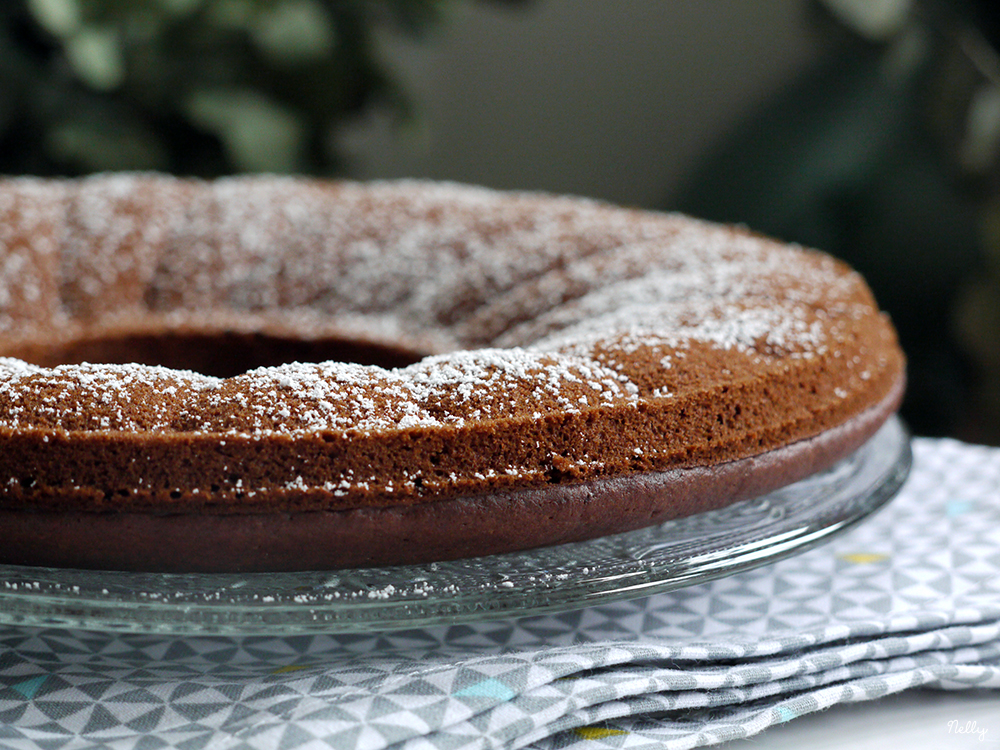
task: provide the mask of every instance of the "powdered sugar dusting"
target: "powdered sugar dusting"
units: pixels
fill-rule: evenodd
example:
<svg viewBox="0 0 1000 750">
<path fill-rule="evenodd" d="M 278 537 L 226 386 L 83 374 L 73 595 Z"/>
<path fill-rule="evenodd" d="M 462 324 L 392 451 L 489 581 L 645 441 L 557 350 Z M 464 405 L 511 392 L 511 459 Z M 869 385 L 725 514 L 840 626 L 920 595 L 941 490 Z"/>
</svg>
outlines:
<svg viewBox="0 0 1000 750">
<path fill-rule="evenodd" d="M 607 351 L 626 357 L 641 347 L 655 347 L 664 363 L 692 341 L 756 355 L 806 355 L 829 345 L 831 312 L 854 316 L 856 280 L 830 261 L 750 236 L 672 216 L 623 210 L 580 199 L 498 194 L 481 188 L 429 183 L 326 184 L 279 178 L 235 178 L 208 184 L 145 176 L 101 176 L 48 188 L 29 181 L 0 187 L 0 214 L 44 217 L 23 221 L 47 231 L 0 232 L 0 283 L 0 340 L 16 338 L 38 314 L 27 303 L 47 286 L 57 290 L 58 309 L 46 311 L 40 336 L 54 336 L 68 317 L 85 332 L 103 321 L 137 313 L 182 325 L 216 314 L 281 324 L 308 338 L 329 322 L 351 321 L 355 330 L 385 330 L 387 339 L 418 335 L 448 350 L 399 370 L 334 362 L 257 369 L 227 380 L 141 365 L 87 365 L 40 368 L 0 358 L 0 425 L 60 430 L 175 431 L 248 434 L 359 433 L 454 427 L 501 418 L 528 418 L 638 403 L 644 398 L 670 395 L 657 384 L 636 385 Z"/>
<path fill-rule="evenodd" d="M 228 431 L 236 423 L 253 432 L 310 432 L 324 430 L 371 432 L 422 427 L 461 426 L 470 420 L 480 421 L 523 416 L 530 405 L 536 411 L 540 405 L 548 411 L 594 407 L 633 398 L 620 375 L 594 362 L 569 358 L 561 361 L 519 349 L 470 351 L 431 357 L 409 367 L 391 370 L 347 363 L 294 364 L 255 370 L 226 382 L 218 391 L 202 395 L 194 409 L 219 415 L 200 426 L 207 431 Z"/>
</svg>

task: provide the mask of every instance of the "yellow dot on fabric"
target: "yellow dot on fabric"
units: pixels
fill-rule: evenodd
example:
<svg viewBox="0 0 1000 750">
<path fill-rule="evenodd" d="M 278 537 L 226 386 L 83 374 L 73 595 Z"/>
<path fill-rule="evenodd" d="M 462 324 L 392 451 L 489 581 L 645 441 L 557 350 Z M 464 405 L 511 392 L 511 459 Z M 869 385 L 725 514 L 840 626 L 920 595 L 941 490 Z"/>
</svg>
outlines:
<svg viewBox="0 0 1000 750">
<path fill-rule="evenodd" d="M 271 672 L 271 674 L 280 674 L 292 672 L 310 668 L 309 665 L 288 665 L 276 669 Z"/>
<path fill-rule="evenodd" d="M 573 730 L 576 735 L 582 739 L 589 740 L 603 739 L 607 737 L 628 734 L 628 731 L 598 727 L 580 727 Z"/>
<path fill-rule="evenodd" d="M 847 562 L 858 564 L 868 564 L 883 561 L 889 559 L 889 555 L 880 553 L 852 553 L 848 554 L 837 555 L 839 558 Z"/>
</svg>

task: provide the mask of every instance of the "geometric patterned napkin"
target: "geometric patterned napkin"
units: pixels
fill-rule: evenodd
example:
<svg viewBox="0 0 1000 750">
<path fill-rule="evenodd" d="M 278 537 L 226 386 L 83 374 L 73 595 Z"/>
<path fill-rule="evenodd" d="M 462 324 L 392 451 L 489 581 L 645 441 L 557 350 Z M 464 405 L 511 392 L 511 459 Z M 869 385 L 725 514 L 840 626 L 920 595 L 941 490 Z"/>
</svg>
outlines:
<svg viewBox="0 0 1000 750">
<path fill-rule="evenodd" d="M 241 750 L 377 750 L 491 750 L 497 748 L 588 750 L 638 747 L 691 748 L 743 737 L 837 703 L 868 700 L 917 686 L 947 689 L 1000 687 L 1000 449 L 915 438 L 913 470 L 902 491 L 882 512 L 826 545 L 769 566 L 673 592 L 566 613 L 420 630 L 288 637 L 188 637 L 0 627 L 0 746 L 12 750 Z"/>
</svg>

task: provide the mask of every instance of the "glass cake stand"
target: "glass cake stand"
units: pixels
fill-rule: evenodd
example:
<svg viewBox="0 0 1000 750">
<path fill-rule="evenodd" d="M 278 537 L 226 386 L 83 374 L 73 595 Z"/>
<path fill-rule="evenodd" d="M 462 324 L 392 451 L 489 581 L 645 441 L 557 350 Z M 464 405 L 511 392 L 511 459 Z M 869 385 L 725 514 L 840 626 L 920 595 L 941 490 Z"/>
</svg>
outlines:
<svg viewBox="0 0 1000 750">
<path fill-rule="evenodd" d="M 664 592 L 748 570 L 812 548 L 867 518 L 890 500 L 907 476 L 911 462 L 909 435 L 895 416 L 862 448 L 827 471 L 756 499 L 645 529 L 589 541 L 503 555 L 441 563 L 328 572 L 229 574 L 162 574 L 75 570 L 0 565 L 0 624 L 176 634 L 223 634 L 227 635 L 325 633 L 413 628 L 561 611 Z"/>
</svg>

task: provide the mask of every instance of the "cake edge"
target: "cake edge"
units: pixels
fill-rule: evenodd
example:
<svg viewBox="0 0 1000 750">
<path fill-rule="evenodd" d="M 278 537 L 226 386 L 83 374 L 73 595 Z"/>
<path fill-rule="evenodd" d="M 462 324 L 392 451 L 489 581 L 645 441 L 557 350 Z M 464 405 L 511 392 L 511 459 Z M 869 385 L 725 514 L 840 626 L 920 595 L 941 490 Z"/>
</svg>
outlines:
<svg viewBox="0 0 1000 750">
<path fill-rule="evenodd" d="M 32 566 L 160 572 L 267 572 L 400 565 L 483 556 L 578 541 L 628 531 L 719 508 L 773 491 L 826 469 L 865 444 L 898 409 L 906 386 L 903 375 L 884 399 L 846 422 L 816 435 L 758 455 L 711 466 L 700 466 L 455 498 L 422 504 L 329 511 L 284 512 L 261 514 L 155 514 L 111 512 L 0 510 L 0 524 L 5 536 L 0 563 Z"/>
</svg>

